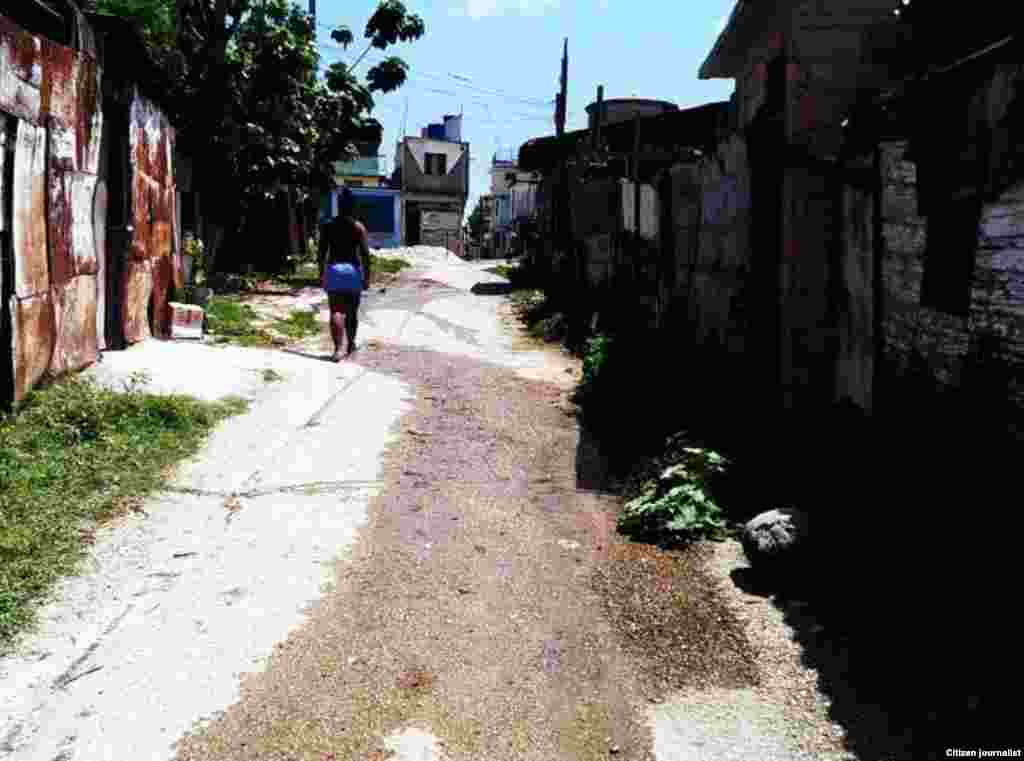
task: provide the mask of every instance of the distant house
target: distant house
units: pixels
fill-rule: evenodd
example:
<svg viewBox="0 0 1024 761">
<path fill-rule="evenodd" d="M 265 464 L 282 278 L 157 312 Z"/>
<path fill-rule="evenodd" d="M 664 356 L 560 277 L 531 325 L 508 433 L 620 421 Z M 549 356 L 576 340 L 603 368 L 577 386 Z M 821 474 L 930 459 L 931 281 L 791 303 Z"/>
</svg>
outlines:
<svg viewBox="0 0 1024 761">
<path fill-rule="evenodd" d="M 337 184 L 353 188 L 360 187 L 374 188 L 387 186 L 387 181 L 381 171 L 380 148 L 380 139 L 374 140 L 358 140 L 353 143 L 358 153 L 358 157 L 344 161 L 338 161 L 334 163 L 335 180 Z"/>
<path fill-rule="evenodd" d="M 401 194 L 402 241 L 406 245 L 425 245 L 446 246 L 453 250 L 461 250 L 462 224 L 468 195 L 470 153 L 469 144 L 461 141 L 461 117 L 447 116 L 444 124 L 431 125 L 418 137 L 406 137 L 397 146 L 395 165 Z"/>
<path fill-rule="evenodd" d="M 101 351 L 169 333 L 170 317 L 168 303 L 173 287 L 182 285 L 177 217 L 178 196 L 175 181 L 175 133 L 159 105 L 159 88 L 130 26 L 114 19 L 86 16 L 69 0 L 19 4 L 0 15 L 0 241 L 5 266 L 0 269 L 0 343 L 6 348 L 0 355 L 0 404 L 19 400 L 44 377 L 80 369 L 97 360 Z"/>
</svg>

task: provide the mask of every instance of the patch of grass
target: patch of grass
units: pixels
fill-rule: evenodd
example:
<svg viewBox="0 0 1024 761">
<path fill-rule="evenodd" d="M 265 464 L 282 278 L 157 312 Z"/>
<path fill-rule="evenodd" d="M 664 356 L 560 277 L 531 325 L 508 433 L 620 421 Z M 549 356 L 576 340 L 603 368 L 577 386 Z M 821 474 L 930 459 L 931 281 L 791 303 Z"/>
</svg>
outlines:
<svg viewBox="0 0 1024 761">
<path fill-rule="evenodd" d="M 489 273 L 498 275 L 507 279 L 512 280 L 515 272 L 518 270 L 518 266 L 513 266 L 500 264 L 484 270 Z"/>
<path fill-rule="evenodd" d="M 273 344 L 273 338 L 267 331 L 254 325 L 254 321 L 258 319 L 258 315 L 252 307 L 241 303 L 237 297 L 233 296 L 218 295 L 211 297 L 206 313 L 210 332 L 218 343 L 232 342 L 244 346 L 267 346 Z"/>
<path fill-rule="evenodd" d="M 410 262 L 398 257 L 386 257 L 371 254 L 371 273 L 377 273 L 396 274 L 402 270 L 412 266 Z"/>
<path fill-rule="evenodd" d="M 267 368 L 262 371 L 262 378 L 265 383 L 272 383 L 284 380 L 285 376 L 272 368 Z"/>
<path fill-rule="evenodd" d="M 15 636 L 34 622 L 36 606 L 59 578 L 76 570 L 95 524 L 122 514 L 164 483 L 171 466 L 195 452 L 218 421 L 246 410 L 246 401 L 237 399 L 213 403 L 178 395 L 150 395 L 139 390 L 141 378 L 134 378 L 123 393 L 101 388 L 90 380 L 79 376 L 32 392 L 17 411 L 0 419 L 0 573 L 0 652 L 12 647 Z"/>
<path fill-rule="evenodd" d="M 317 321 L 316 314 L 308 310 L 294 311 L 284 320 L 276 320 L 273 327 L 275 331 L 296 340 L 318 335 L 321 329 Z"/>
</svg>

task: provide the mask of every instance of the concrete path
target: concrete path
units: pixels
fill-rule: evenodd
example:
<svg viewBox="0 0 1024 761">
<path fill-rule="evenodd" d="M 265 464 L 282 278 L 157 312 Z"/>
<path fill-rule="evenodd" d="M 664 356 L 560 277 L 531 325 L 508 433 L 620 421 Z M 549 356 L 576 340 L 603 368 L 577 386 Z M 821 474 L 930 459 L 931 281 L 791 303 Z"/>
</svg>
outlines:
<svg viewBox="0 0 1024 761">
<path fill-rule="evenodd" d="M 325 337 L 284 352 L 153 341 L 106 357 L 91 373 L 115 384 L 141 368 L 151 373 L 153 390 L 187 392 L 213 399 L 235 393 L 253 400 L 251 412 L 223 423 L 197 458 L 181 466 L 171 486 L 144 509 L 101 532 L 84 574 L 66 582 L 44 612 L 41 630 L 18 656 L 0 661 L 0 758 L 18 761 L 300 761 L 382 760 L 409 761 L 764 758 L 812 758 L 757 717 L 772 714 L 745 691 L 727 691 L 735 712 L 716 718 L 713 705 L 672 702 L 656 707 L 642 652 L 631 647 L 612 603 L 593 583 L 595 570 L 631 563 L 614 531 L 615 499 L 600 492 L 586 445 L 566 407 L 579 365 L 554 350 L 528 349 L 508 326 L 503 298 L 470 293 L 476 282 L 501 282 L 484 271 L 496 262 L 455 263 L 443 251 L 425 249 L 408 252 L 418 265 L 385 291 L 369 294 L 363 309 L 360 353 L 333 365 Z M 297 301 L 320 300 L 313 291 Z"/>
</svg>

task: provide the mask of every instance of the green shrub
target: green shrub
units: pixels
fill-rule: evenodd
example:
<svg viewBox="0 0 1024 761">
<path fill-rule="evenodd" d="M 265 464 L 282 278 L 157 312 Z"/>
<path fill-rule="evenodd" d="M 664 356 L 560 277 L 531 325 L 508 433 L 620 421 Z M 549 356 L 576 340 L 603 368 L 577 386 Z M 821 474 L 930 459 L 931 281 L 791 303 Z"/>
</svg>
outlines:
<svg viewBox="0 0 1024 761">
<path fill-rule="evenodd" d="M 609 382 L 608 370 L 611 360 L 613 345 L 613 339 L 605 334 L 598 334 L 587 341 L 583 362 L 581 380 L 574 394 L 574 401 L 581 406 L 586 414 L 586 408 L 601 404 L 604 400 L 602 392 L 607 390 Z"/>
<path fill-rule="evenodd" d="M 721 509 L 709 492 L 710 482 L 725 471 L 727 461 L 715 451 L 694 447 L 683 447 L 677 450 L 678 460 L 641 485 L 640 494 L 627 502 L 618 522 L 619 527 L 624 533 L 638 535 L 666 535 L 677 540 L 694 540 L 704 538 L 719 538 L 726 532 Z"/>
<path fill-rule="evenodd" d="M 318 335 L 321 330 L 315 313 L 308 310 L 292 311 L 287 319 L 274 321 L 274 329 L 292 339 L 301 339 Z"/>
</svg>

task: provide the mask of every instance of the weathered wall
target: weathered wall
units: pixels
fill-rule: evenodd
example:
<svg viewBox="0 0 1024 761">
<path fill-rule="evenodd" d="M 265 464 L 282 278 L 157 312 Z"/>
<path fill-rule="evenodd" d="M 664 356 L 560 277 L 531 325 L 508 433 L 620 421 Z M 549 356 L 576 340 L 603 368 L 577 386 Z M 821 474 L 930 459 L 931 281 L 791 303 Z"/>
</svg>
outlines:
<svg viewBox="0 0 1024 761">
<path fill-rule="evenodd" d="M 32 35 L 0 16 L 0 110 L 16 118 L 13 187 L 6 190 L 14 196 L 11 226 L 14 281 L 10 305 L 14 348 L 15 398 L 23 396 L 45 373 L 57 374 L 92 363 L 98 355 L 96 332 L 97 257 L 92 208 L 97 179 L 102 116 L 98 99 L 100 70 L 95 57 L 88 52 L 79 52 Z"/>
<path fill-rule="evenodd" d="M 863 410 L 873 411 L 876 343 L 874 293 L 875 265 L 875 198 L 872 189 L 863 185 L 844 183 L 842 191 L 842 223 L 841 240 L 833 293 L 837 333 L 835 377 L 835 399 L 848 398 Z M 873 170 L 870 158 L 850 161 L 849 169 Z"/>
<path fill-rule="evenodd" d="M 124 291 L 125 339 L 130 343 L 140 341 L 152 334 L 148 315 L 152 314 L 152 331 L 163 337 L 170 332 L 170 313 L 167 306 L 169 293 L 173 287 L 180 287 L 181 266 L 175 267 L 174 233 L 176 193 L 173 180 L 172 163 L 174 133 L 165 116 L 156 105 L 135 91 L 130 111 L 130 145 L 132 165 L 132 203 L 134 235 L 125 276 Z"/>
<path fill-rule="evenodd" d="M 883 360 L 892 379 L 909 384 L 914 373 L 923 373 L 941 389 L 962 388 L 969 380 L 970 371 L 979 352 L 987 353 L 982 339 L 988 329 L 998 335 L 997 357 L 987 358 L 1006 362 L 1010 384 L 1003 392 L 1019 409 L 1024 408 L 1024 388 L 1021 381 L 1024 358 L 1024 183 L 1012 187 L 997 200 L 985 205 L 979 229 L 972 281 L 962 286 L 970 291 L 969 315 L 950 314 L 920 305 L 927 248 L 927 221 L 916 213 L 917 166 L 905 159 L 906 143 L 892 142 L 883 145 L 883 227 L 885 243 L 883 274 L 885 287 L 884 348 Z"/>
<path fill-rule="evenodd" d="M 792 62 L 786 71 L 787 91 L 787 130 L 791 141 L 819 154 L 832 153 L 842 140 L 841 122 L 844 111 L 861 91 L 885 81 L 887 68 L 870 60 L 864 53 L 864 30 L 879 23 L 894 19 L 892 0 L 858 0 L 854 2 L 825 2 L 809 0 L 793 9 L 789 19 L 789 28 L 784 30 L 788 41 L 787 53 Z"/>
<path fill-rule="evenodd" d="M 667 209 L 661 217 L 666 226 L 658 232 L 665 248 L 662 271 L 662 325 L 679 333 L 687 342 L 728 353 L 739 363 L 749 341 L 749 313 L 747 301 L 750 255 L 750 180 L 744 142 L 737 137 L 720 144 L 717 155 L 693 164 L 684 164 L 673 167 L 663 187 Z"/>
<path fill-rule="evenodd" d="M 106 200 L 99 175 L 102 130 L 101 69 L 93 49 L 77 51 L 29 33 L 0 15 L 0 117 L 13 116 L 5 139 L 14 143 L 12 186 L 1 189 L 12 198 L 13 211 L 9 220 L 13 269 L 10 303 L 14 365 L 14 399 L 19 399 L 46 374 L 56 375 L 88 365 L 98 357 L 102 319 L 96 305 L 105 287 L 99 275 L 104 258 Z M 148 336 L 147 308 L 152 297 L 160 330 L 167 332 L 169 316 L 165 314 L 168 289 L 180 268 L 173 260 L 174 186 L 170 160 L 173 132 L 157 108 L 137 95 L 132 109 L 133 189 L 136 235 L 123 293 L 126 300 L 125 331 L 130 341 Z"/>
</svg>

